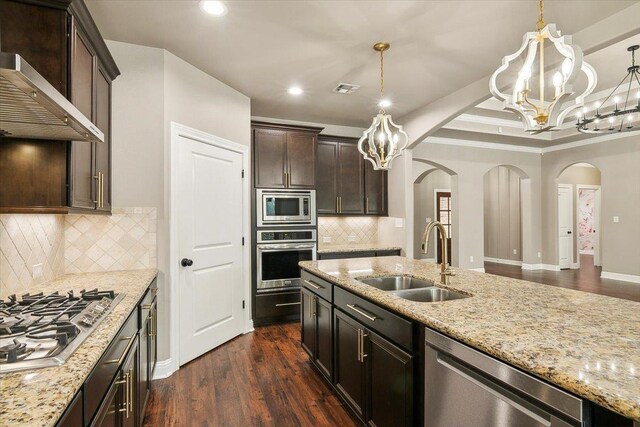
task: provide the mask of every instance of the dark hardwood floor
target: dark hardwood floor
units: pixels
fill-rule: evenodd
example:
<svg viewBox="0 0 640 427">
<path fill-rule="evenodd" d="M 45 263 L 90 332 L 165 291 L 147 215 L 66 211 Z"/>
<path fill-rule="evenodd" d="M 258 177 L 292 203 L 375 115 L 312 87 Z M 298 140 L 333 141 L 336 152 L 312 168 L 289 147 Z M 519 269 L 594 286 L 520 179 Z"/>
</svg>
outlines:
<svg viewBox="0 0 640 427">
<path fill-rule="evenodd" d="M 580 262 L 581 268 L 574 270 L 549 271 L 545 270 L 522 270 L 520 266 L 516 266 L 485 262 L 485 272 L 493 274 L 556 286 L 636 301 L 640 301 L 640 284 L 626 282 L 600 278 L 601 268 L 593 266 L 593 256 L 587 255 L 580 255 Z"/>
<path fill-rule="evenodd" d="M 241 426 L 245 427 L 262 426 L 356 426 L 345 407 L 331 389 L 311 366 L 307 355 L 300 346 L 300 323 L 290 323 L 256 328 L 255 332 L 238 337 L 182 367 L 169 378 L 154 382 L 143 426 Z"/>
</svg>

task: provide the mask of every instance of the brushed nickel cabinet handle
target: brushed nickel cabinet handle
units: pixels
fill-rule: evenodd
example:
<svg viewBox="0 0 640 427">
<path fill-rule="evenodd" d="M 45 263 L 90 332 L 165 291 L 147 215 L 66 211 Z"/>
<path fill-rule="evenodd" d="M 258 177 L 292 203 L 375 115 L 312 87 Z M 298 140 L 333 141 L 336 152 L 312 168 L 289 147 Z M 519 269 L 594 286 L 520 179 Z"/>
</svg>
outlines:
<svg viewBox="0 0 640 427">
<path fill-rule="evenodd" d="M 361 344 L 360 349 L 361 347 L 361 353 L 360 358 L 362 363 L 364 363 L 364 359 L 369 355 L 364 351 L 365 349 L 365 338 L 368 337 L 368 333 L 367 335 L 364 330 L 363 330 L 361 334 Z"/>
<path fill-rule="evenodd" d="M 374 315 L 370 314 L 366 312 L 362 309 L 358 308 L 358 306 L 354 304 L 347 304 L 347 307 L 359 314 L 372 321 L 374 321 L 379 318 L 378 317 Z"/>
<path fill-rule="evenodd" d="M 104 174 L 102 173 L 100 173 L 101 189 L 100 196 L 101 194 L 101 208 L 104 208 Z"/>
<path fill-rule="evenodd" d="M 98 172 L 97 174 L 92 177 L 95 181 L 95 199 L 93 202 L 96 206 L 96 208 L 101 207 L 99 206 L 100 202 L 100 177 Z"/>
<path fill-rule="evenodd" d="M 369 206 L 368 197 L 365 197 L 365 213 L 368 213 L 369 211 Z"/>
<path fill-rule="evenodd" d="M 312 281 L 304 280 L 303 280 L 304 282 L 312 287 L 317 290 L 322 289 L 324 289 L 324 286 L 319 285 Z"/>
<path fill-rule="evenodd" d="M 361 353 L 361 339 L 360 341 L 361 333 L 361 329 L 358 328 L 357 331 L 357 358 L 358 362 L 361 362 L 361 357 L 360 359 Z"/>
<path fill-rule="evenodd" d="M 277 307 L 290 306 L 297 305 L 301 305 L 301 302 L 294 302 L 290 303 L 280 303 L 274 305 Z"/>
</svg>

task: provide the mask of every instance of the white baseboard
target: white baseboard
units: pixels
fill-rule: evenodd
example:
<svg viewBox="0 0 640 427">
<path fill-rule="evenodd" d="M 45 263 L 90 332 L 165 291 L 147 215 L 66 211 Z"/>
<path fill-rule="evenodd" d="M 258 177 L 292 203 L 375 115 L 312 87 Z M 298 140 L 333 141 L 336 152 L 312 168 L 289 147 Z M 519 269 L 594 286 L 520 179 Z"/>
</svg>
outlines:
<svg viewBox="0 0 640 427">
<path fill-rule="evenodd" d="M 245 326 L 245 330 L 244 330 L 243 334 L 248 334 L 246 333 L 254 332 L 254 326 L 253 319 L 250 319 Z"/>
<path fill-rule="evenodd" d="M 572 263 L 571 268 L 572 269 L 578 269 L 580 268 L 580 264 L 578 263 Z"/>
<path fill-rule="evenodd" d="M 544 265 L 540 263 L 538 264 L 531 264 L 523 263 L 522 266 L 522 270 L 542 270 L 544 269 Z"/>
<path fill-rule="evenodd" d="M 484 257 L 484 261 L 487 262 L 497 263 L 502 264 L 518 266 L 522 266 L 522 261 L 514 260 L 503 259 L 488 257 Z"/>
<path fill-rule="evenodd" d="M 472 268 L 468 270 L 470 271 L 474 271 L 478 272 L 485 273 L 485 268 Z"/>
<path fill-rule="evenodd" d="M 633 283 L 640 283 L 640 275 L 634 275 L 609 272 L 601 271 L 601 278 L 605 279 L 609 279 L 628 282 Z"/>
<path fill-rule="evenodd" d="M 543 270 L 554 271 L 560 271 L 560 266 L 558 265 L 545 264 L 541 264 Z"/>
<path fill-rule="evenodd" d="M 165 359 L 167 360 L 157 361 L 153 377 L 153 380 L 163 379 L 168 377 L 172 375 L 177 369 L 174 367 L 171 359 Z"/>
</svg>

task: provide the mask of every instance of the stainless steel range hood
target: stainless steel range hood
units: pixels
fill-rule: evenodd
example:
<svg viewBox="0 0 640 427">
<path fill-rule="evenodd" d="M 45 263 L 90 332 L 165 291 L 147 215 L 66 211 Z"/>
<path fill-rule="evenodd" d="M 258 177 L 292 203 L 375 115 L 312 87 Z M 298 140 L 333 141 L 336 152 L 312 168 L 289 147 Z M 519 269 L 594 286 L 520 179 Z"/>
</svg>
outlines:
<svg viewBox="0 0 640 427">
<path fill-rule="evenodd" d="M 18 138 L 104 142 L 104 134 L 43 77 L 20 56 L 16 54 L 0 52 L 0 136 Z"/>
</svg>

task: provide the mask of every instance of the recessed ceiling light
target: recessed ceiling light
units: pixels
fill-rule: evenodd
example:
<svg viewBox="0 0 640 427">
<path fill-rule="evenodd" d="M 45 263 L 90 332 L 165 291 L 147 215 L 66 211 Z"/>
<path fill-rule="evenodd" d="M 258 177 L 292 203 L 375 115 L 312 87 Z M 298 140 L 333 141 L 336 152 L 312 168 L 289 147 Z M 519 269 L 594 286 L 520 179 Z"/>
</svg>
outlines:
<svg viewBox="0 0 640 427">
<path fill-rule="evenodd" d="M 206 13 L 215 16 L 224 16 L 227 12 L 227 8 L 222 1 L 212 0 L 201 0 L 199 3 L 201 10 Z"/>
<path fill-rule="evenodd" d="M 288 91 L 289 94 L 297 96 L 302 94 L 303 92 L 303 91 L 300 87 L 296 86 L 293 86 L 289 88 Z"/>
<path fill-rule="evenodd" d="M 392 104 L 393 103 L 389 100 L 387 99 L 383 99 L 379 101 L 378 106 L 381 108 L 387 108 L 391 106 Z"/>
</svg>

